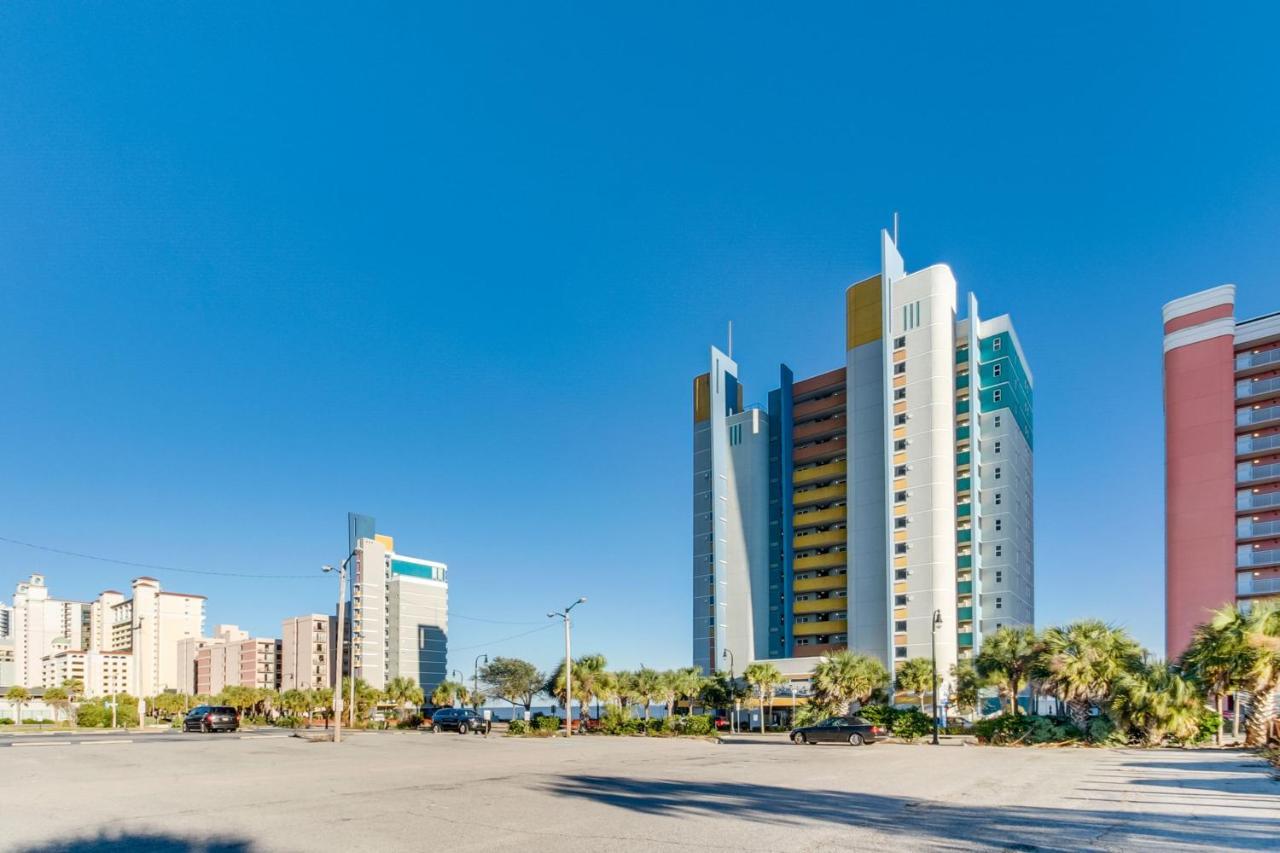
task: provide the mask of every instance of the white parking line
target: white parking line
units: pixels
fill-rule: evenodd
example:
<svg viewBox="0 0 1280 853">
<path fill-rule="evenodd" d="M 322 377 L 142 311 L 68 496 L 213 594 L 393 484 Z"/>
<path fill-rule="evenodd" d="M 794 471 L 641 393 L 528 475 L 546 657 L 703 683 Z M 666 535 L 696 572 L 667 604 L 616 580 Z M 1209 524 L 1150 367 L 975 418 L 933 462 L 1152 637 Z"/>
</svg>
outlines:
<svg viewBox="0 0 1280 853">
<path fill-rule="evenodd" d="M 285 734 L 268 734 L 264 735 L 241 735 L 238 739 L 261 739 L 284 738 L 291 737 L 291 735 Z"/>
<path fill-rule="evenodd" d="M 10 745 L 16 747 L 56 746 L 67 745 L 71 742 L 65 741 L 38 741 L 34 742 L 15 742 Z"/>
<path fill-rule="evenodd" d="M 81 745 L 96 745 L 119 744 L 125 744 L 132 743 L 133 739 L 105 739 L 103 740 L 92 740 L 77 742 Z"/>
</svg>

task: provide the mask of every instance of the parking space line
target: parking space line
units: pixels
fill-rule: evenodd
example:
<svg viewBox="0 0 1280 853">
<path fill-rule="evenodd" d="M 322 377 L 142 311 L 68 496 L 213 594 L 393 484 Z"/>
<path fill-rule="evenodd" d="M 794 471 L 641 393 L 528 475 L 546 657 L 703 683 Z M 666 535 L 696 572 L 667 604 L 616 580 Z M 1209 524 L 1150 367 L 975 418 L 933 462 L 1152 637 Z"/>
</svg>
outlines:
<svg viewBox="0 0 1280 853">
<path fill-rule="evenodd" d="M 102 740 L 91 740 L 78 742 L 79 745 L 96 745 L 119 744 L 124 744 L 133 743 L 133 739 L 104 739 Z"/>
<path fill-rule="evenodd" d="M 9 745 L 15 747 L 57 746 L 69 745 L 70 741 L 38 741 L 36 742 L 15 742 Z"/>
<path fill-rule="evenodd" d="M 243 735 L 239 736 L 239 739 L 261 739 L 284 738 L 292 737 L 291 735 L 285 734 L 259 734 L 257 735 Z"/>
</svg>

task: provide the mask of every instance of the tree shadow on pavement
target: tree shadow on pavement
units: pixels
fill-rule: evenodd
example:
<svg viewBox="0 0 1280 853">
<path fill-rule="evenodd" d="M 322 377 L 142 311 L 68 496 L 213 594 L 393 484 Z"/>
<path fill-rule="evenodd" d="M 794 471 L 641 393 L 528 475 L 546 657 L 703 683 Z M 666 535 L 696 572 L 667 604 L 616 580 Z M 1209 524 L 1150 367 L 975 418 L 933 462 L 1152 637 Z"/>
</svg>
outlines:
<svg viewBox="0 0 1280 853">
<path fill-rule="evenodd" d="M 548 792 L 604 804 L 648 815 L 676 817 L 699 816 L 729 818 L 798 828 L 820 823 L 884 832 L 899 837 L 901 845 L 928 844 L 958 848 L 984 845 L 1005 850 L 1076 849 L 1083 847 L 1200 846 L 1219 849 L 1273 849 L 1280 834 L 1280 811 L 1274 817 L 1212 816 L 1191 811 L 1173 814 L 1140 810 L 1038 808 L 1014 805 L 969 807 L 901 797 L 822 790 L 805 790 L 749 783 L 721 783 L 566 775 L 545 786 Z"/>
<path fill-rule="evenodd" d="M 255 849 L 254 843 L 248 840 L 225 837 L 199 838 L 159 832 L 121 832 L 117 833 L 106 833 L 16 848 L 22 853 L 117 853 L 121 851 L 138 851 L 142 853 L 252 853 Z"/>
</svg>

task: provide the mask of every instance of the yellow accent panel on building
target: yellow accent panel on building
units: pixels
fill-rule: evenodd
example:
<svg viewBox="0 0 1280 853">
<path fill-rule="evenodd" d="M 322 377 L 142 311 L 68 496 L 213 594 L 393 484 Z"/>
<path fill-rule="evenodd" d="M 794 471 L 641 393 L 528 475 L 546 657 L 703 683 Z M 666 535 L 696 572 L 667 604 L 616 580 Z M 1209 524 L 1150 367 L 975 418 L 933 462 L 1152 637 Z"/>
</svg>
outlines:
<svg viewBox="0 0 1280 853">
<path fill-rule="evenodd" d="M 904 451 L 899 453 L 896 453 L 893 457 L 893 464 L 895 465 L 906 464 L 907 460 L 907 455 Z"/>
<path fill-rule="evenodd" d="M 847 474 L 847 464 L 845 460 L 839 460 L 805 470 L 797 470 L 793 472 L 793 485 L 801 485 Z"/>
<path fill-rule="evenodd" d="M 893 481 L 893 486 L 894 490 L 901 490 L 906 489 L 907 485 L 906 477 L 901 477 L 903 478 L 898 478 Z"/>
<path fill-rule="evenodd" d="M 846 565 L 847 551 L 836 551 L 810 556 L 794 558 L 794 569 L 798 571 L 811 569 L 832 568 Z"/>
<path fill-rule="evenodd" d="M 800 601 L 794 601 L 793 606 L 794 613 L 814 613 L 838 611 L 846 609 L 848 605 L 848 599 L 844 597 Z"/>
<path fill-rule="evenodd" d="M 793 624 L 792 631 L 795 636 L 806 636 L 847 632 L 847 620 L 826 620 L 828 621 L 801 623 Z"/>
<path fill-rule="evenodd" d="M 847 515 L 847 509 L 844 505 L 811 512 L 793 514 L 793 527 L 798 530 L 802 528 L 829 524 L 846 521 Z"/>
<path fill-rule="evenodd" d="M 905 387 L 906 383 L 906 379 L 905 375 L 897 375 L 893 378 L 892 387 L 895 388 L 901 388 Z"/>
<path fill-rule="evenodd" d="M 906 593 L 908 585 L 905 581 L 901 582 L 895 583 L 894 588 L 894 593 L 899 594 Z"/>
<path fill-rule="evenodd" d="M 844 483 L 835 484 L 805 491 L 793 491 L 793 505 L 799 507 L 822 503 L 826 503 L 847 497 L 847 489 Z"/>
<path fill-rule="evenodd" d="M 904 516 L 908 513 L 905 504 L 899 504 L 894 507 L 893 514 L 896 516 Z"/>
<path fill-rule="evenodd" d="M 906 359 L 906 353 L 904 349 L 898 349 L 894 351 L 892 360 L 895 364 L 904 362 Z"/>
<path fill-rule="evenodd" d="M 898 556 L 900 557 L 895 557 L 893 564 L 895 568 L 905 568 L 907 565 L 907 557 L 903 556 Z"/>
<path fill-rule="evenodd" d="M 845 543 L 847 539 L 847 530 L 842 528 L 802 536 L 798 535 L 793 538 L 793 547 L 798 550 L 823 547 Z"/>
<path fill-rule="evenodd" d="M 710 420 L 710 373 L 705 373 L 694 378 L 693 388 L 694 400 L 694 423 Z"/>
<path fill-rule="evenodd" d="M 893 431 L 892 436 L 894 440 L 902 439 L 906 437 L 906 427 L 896 427 Z"/>
<path fill-rule="evenodd" d="M 847 351 L 861 345 L 881 339 L 882 315 L 881 278 L 878 274 L 848 288 L 846 292 L 846 325 Z"/>
<path fill-rule="evenodd" d="M 907 539 L 907 532 L 904 530 L 898 530 L 894 532 L 894 542 L 905 542 Z"/>
<path fill-rule="evenodd" d="M 902 607 L 894 609 L 894 619 L 899 620 L 907 618 L 907 608 Z"/>
<path fill-rule="evenodd" d="M 894 414 L 904 414 L 907 410 L 907 403 L 904 401 L 899 401 L 894 404 L 893 409 Z"/>
<path fill-rule="evenodd" d="M 813 578 L 796 579 L 793 584 L 794 591 L 798 592 L 832 590 L 844 588 L 847 580 L 847 575 L 829 575 Z"/>
<path fill-rule="evenodd" d="M 380 534 L 375 534 L 374 539 L 379 543 L 384 546 L 385 549 L 390 552 L 394 552 L 394 541 L 393 537 Z"/>
</svg>

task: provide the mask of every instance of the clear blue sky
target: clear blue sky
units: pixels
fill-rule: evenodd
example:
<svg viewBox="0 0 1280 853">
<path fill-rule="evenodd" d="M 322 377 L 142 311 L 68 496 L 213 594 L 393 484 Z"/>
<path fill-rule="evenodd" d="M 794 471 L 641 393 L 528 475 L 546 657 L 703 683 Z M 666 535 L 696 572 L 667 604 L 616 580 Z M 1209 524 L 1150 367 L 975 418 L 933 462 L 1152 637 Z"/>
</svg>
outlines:
<svg viewBox="0 0 1280 853">
<path fill-rule="evenodd" d="M 332 607 L 335 585 L 317 569 L 344 556 L 346 511 L 371 513 L 405 552 L 450 563 L 453 666 L 469 672 L 475 653 L 521 654 L 549 666 L 562 648 L 556 627 L 503 643 L 496 639 L 550 624 L 543 614 L 584 594 L 574 645 L 621 666 L 687 664 L 690 629 L 690 383 L 731 318 L 750 399 L 763 400 L 781 359 L 805 376 L 841 363 L 844 287 L 877 270 L 877 233 L 898 209 L 909 268 L 945 261 L 990 314 L 1012 312 L 1036 376 L 1037 608 L 1041 625 L 1091 614 L 1126 624 L 1153 649 L 1162 641 L 1161 303 L 1193 290 L 1236 281 L 1242 315 L 1280 308 L 1280 121 L 1273 13 L 1196 14 L 1157 2 L 1126 12 L 1009 6 L 977 16 L 948 5 L 782 10 L 774 4 L 636 6 L 630 14 L 538 3 L 525 9 L 369 8 L 356 17 L 337 7 L 9 3 L 0 8 L 0 470 L 0 536 L 115 557 L 219 571 L 315 574 L 314 579 L 241 581 L 153 572 L 167 588 L 208 594 L 208 619 L 275 635 L 282 617 Z M 138 572 L 0 543 L 0 596 L 31 571 L 46 572 L 56 595 L 86 599 Z"/>
</svg>

